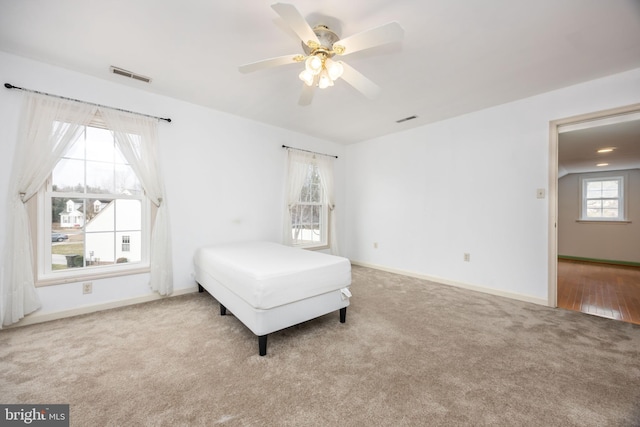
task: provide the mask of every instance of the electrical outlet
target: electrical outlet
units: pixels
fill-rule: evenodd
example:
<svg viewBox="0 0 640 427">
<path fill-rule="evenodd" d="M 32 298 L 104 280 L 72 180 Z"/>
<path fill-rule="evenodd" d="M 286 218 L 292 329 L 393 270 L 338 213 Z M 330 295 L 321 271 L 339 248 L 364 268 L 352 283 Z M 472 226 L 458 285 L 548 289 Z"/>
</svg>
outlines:
<svg viewBox="0 0 640 427">
<path fill-rule="evenodd" d="M 92 292 L 92 282 L 87 282 L 83 283 L 83 294 L 91 294 Z"/>
<path fill-rule="evenodd" d="M 465 262 L 470 262 L 470 254 L 468 253 L 464 253 L 464 258 L 463 258 Z"/>
</svg>

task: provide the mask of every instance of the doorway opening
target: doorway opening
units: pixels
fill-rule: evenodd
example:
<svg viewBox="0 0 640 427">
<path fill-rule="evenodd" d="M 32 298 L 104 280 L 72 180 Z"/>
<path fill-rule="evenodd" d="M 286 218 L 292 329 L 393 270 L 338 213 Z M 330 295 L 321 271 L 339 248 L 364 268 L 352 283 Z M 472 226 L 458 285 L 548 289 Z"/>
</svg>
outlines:
<svg viewBox="0 0 640 427">
<path fill-rule="evenodd" d="M 549 271 L 548 306 L 561 307 L 605 317 L 640 323 L 640 308 L 636 302 L 630 311 L 617 298 L 623 298 L 627 290 L 640 292 L 640 245 L 640 238 L 626 239 L 627 235 L 640 235 L 640 194 L 638 190 L 640 177 L 640 103 L 628 106 L 571 117 L 550 122 L 549 243 Z M 587 188 L 583 182 L 598 180 L 608 176 L 627 179 L 626 194 L 620 189 L 620 195 L 629 195 L 618 200 L 608 199 L 609 193 L 602 193 L 599 200 L 587 197 Z M 612 285 L 626 283 L 634 287 L 621 288 Z M 631 294 L 631 302 L 639 297 Z M 597 152 L 603 149 L 612 149 L 611 151 Z"/>
</svg>

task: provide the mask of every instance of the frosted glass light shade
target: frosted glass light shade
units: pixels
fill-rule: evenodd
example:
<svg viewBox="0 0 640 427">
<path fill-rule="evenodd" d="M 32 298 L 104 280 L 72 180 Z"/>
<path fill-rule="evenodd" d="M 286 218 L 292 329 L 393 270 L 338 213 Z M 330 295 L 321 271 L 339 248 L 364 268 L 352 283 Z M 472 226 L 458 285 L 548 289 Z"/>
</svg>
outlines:
<svg viewBox="0 0 640 427">
<path fill-rule="evenodd" d="M 312 86 L 313 85 L 314 77 L 313 73 L 312 73 L 306 69 L 299 74 L 299 78 L 308 86 Z"/>
<path fill-rule="evenodd" d="M 320 73 L 323 67 L 323 64 L 322 59 L 316 56 L 309 56 L 305 61 L 305 66 L 306 70 L 307 70 L 314 75 L 316 75 Z"/>
<path fill-rule="evenodd" d="M 319 76 L 318 85 L 319 88 L 322 89 L 326 88 L 330 86 L 333 86 L 333 82 L 330 77 L 326 69 L 323 69 Z"/>
<path fill-rule="evenodd" d="M 333 82 L 334 81 L 340 77 L 343 73 L 344 69 L 341 63 L 342 62 L 337 62 L 330 59 L 325 60 L 325 65 L 329 75 L 329 76 Z"/>
</svg>

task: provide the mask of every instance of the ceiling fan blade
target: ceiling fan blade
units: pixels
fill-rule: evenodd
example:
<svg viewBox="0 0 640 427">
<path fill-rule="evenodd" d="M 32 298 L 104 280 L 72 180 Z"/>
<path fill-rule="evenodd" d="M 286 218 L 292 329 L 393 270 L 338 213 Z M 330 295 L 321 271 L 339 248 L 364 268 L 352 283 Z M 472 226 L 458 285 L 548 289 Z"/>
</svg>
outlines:
<svg viewBox="0 0 640 427">
<path fill-rule="evenodd" d="M 301 106 L 307 106 L 311 104 L 315 91 L 316 85 L 314 84 L 310 86 L 303 84 L 303 88 L 300 96 L 298 104 Z"/>
<path fill-rule="evenodd" d="M 341 77 L 343 79 L 350 85 L 359 91 L 368 98 L 373 100 L 379 95 L 380 89 L 376 84 L 352 67 L 342 62 L 343 69 L 343 73 Z"/>
<path fill-rule="evenodd" d="M 306 45 L 310 41 L 320 43 L 316 35 L 305 19 L 296 8 L 296 7 L 290 4 L 280 3 L 274 3 L 271 7 L 291 28 Z"/>
<path fill-rule="evenodd" d="M 271 58 L 247 64 L 243 65 L 239 67 L 239 71 L 243 73 L 247 73 L 278 66 L 297 63 L 296 57 L 299 57 L 300 55 L 291 54 L 289 55 Z"/>
<path fill-rule="evenodd" d="M 345 55 L 384 44 L 402 40 L 404 36 L 404 29 L 396 22 L 391 22 L 381 26 L 352 35 L 336 42 L 333 46 L 338 45 L 345 48 L 343 55 Z"/>
</svg>

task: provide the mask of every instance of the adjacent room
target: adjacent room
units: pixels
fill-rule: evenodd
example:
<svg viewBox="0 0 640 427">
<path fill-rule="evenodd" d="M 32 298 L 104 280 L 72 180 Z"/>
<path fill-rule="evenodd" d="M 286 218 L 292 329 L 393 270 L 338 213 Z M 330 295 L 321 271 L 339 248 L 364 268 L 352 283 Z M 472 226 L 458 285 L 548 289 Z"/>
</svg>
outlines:
<svg viewBox="0 0 640 427">
<path fill-rule="evenodd" d="M 640 289 L 637 285 L 640 274 L 638 267 L 640 259 L 640 230 L 637 223 L 629 219 L 640 209 L 640 194 L 635 190 L 640 184 L 640 116 L 636 114 L 624 114 L 563 126 L 559 129 L 558 148 L 558 306 L 594 315 L 640 324 Z"/>
<path fill-rule="evenodd" d="M 66 425 L 147 425 L 310 426 L 345 425 L 640 426 L 640 42 L 640 4 L 637 0 L 433 1 L 396 0 L 353 3 L 334 1 L 151 1 L 0 0 L 0 273 L 0 414 L 23 422 L 30 413 L 62 417 Z"/>
</svg>

